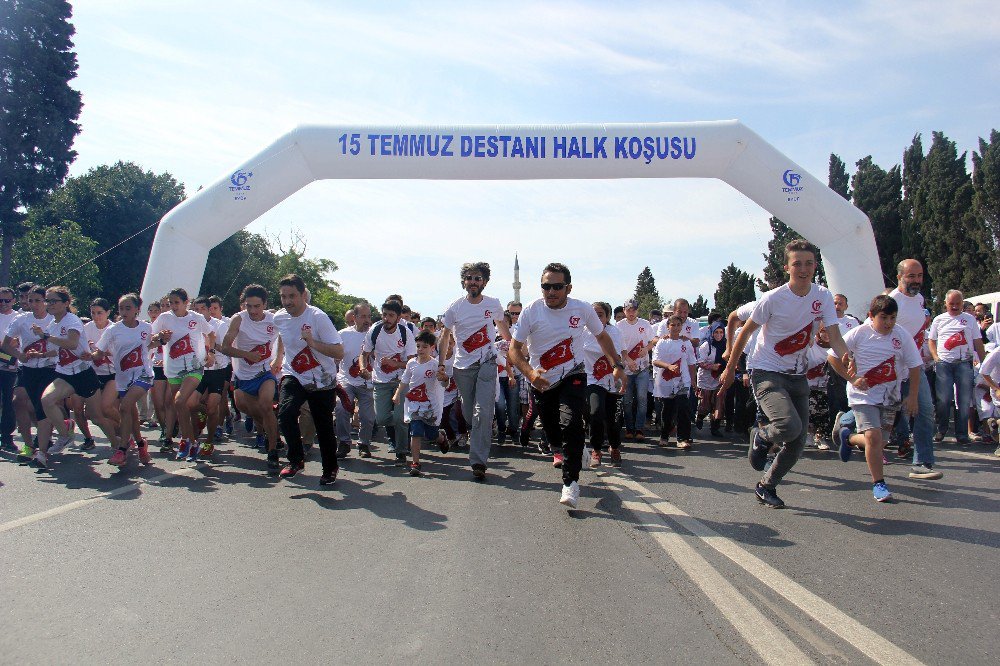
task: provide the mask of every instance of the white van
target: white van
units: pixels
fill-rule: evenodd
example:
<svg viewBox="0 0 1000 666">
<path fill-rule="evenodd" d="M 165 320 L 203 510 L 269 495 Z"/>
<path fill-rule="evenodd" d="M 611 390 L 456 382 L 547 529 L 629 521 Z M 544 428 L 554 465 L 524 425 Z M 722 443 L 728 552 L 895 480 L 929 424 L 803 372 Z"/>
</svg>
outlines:
<svg viewBox="0 0 1000 666">
<path fill-rule="evenodd" d="M 966 302 L 974 304 L 979 303 L 983 303 L 989 306 L 989 310 L 993 315 L 995 321 L 998 315 L 998 310 L 1000 310 L 1000 292 L 993 292 L 988 294 L 968 296 L 964 296 Z"/>
</svg>

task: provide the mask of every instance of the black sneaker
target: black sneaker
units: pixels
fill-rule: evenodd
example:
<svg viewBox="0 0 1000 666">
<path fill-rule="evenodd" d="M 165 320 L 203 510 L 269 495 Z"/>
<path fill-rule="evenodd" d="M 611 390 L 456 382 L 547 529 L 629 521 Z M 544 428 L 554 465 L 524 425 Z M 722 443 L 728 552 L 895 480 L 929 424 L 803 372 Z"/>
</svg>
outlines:
<svg viewBox="0 0 1000 666">
<path fill-rule="evenodd" d="M 395 466 L 400 467 L 405 467 L 407 464 L 407 457 L 405 454 L 399 455 L 401 454 L 396 454 L 395 462 Z"/>
<path fill-rule="evenodd" d="M 476 481 L 484 481 L 486 477 L 486 466 L 481 464 L 472 464 L 472 470 L 473 476 Z"/>
<path fill-rule="evenodd" d="M 280 473 L 281 468 L 280 457 L 278 451 L 274 450 L 267 453 L 267 466 L 268 474 L 273 475 Z"/>
<path fill-rule="evenodd" d="M 543 440 L 540 440 L 537 446 L 538 451 L 542 454 L 546 456 L 552 455 L 552 451 L 547 442 Z"/>
<path fill-rule="evenodd" d="M 439 450 L 442 454 L 446 454 L 450 451 L 450 446 L 446 436 L 443 438 L 439 438 L 438 442 L 438 446 Z"/>
<path fill-rule="evenodd" d="M 767 461 L 767 457 L 770 447 L 770 443 L 765 440 L 761 435 L 758 428 L 754 427 L 751 431 L 751 445 L 748 452 L 748 458 L 753 469 L 757 471 L 763 471 Z"/>
<path fill-rule="evenodd" d="M 319 485 L 323 486 L 332 485 L 336 482 L 337 475 L 339 470 L 337 469 L 331 470 L 333 471 L 323 473 L 319 480 Z"/>
<path fill-rule="evenodd" d="M 780 509 L 785 507 L 784 502 L 776 495 L 776 488 L 766 486 L 758 482 L 756 486 L 755 494 L 759 502 L 770 508 Z"/>
<path fill-rule="evenodd" d="M 421 465 L 418 463 L 411 463 L 409 471 L 410 476 L 418 477 L 421 476 Z"/>
<path fill-rule="evenodd" d="M 359 453 L 359 457 L 364 458 L 371 458 L 372 454 L 370 446 L 365 444 L 359 444 L 358 447 Z"/>
<path fill-rule="evenodd" d="M 94 439 L 91 437 L 89 437 L 84 439 L 83 444 L 82 442 L 78 449 L 82 451 L 91 450 L 97 447 Z"/>
<path fill-rule="evenodd" d="M 336 457 L 341 459 L 346 457 L 349 455 L 351 448 L 351 441 L 342 441 L 338 443 L 336 453 Z"/>
</svg>

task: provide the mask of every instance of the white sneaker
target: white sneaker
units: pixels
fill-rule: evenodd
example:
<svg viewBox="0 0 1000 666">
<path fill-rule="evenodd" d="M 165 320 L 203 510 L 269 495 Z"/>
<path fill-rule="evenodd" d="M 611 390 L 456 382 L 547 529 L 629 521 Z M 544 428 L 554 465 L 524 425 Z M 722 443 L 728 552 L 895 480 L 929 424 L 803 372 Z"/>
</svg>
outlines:
<svg viewBox="0 0 1000 666">
<path fill-rule="evenodd" d="M 31 459 L 34 465 L 43 469 L 47 467 L 47 458 L 46 454 L 39 449 L 37 449 Z"/>
<path fill-rule="evenodd" d="M 57 454 L 62 452 L 72 441 L 72 435 L 67 437 L 58 437 L 50 446 L 48 450 L 48 454 Z"/>
<path fill-rule="evenodd" d="M 563 485 L 560 503 L 572 509 L 576 509 L 579 498 L 579 484 L 575 481 L 569 486 Z"/>
</svg>

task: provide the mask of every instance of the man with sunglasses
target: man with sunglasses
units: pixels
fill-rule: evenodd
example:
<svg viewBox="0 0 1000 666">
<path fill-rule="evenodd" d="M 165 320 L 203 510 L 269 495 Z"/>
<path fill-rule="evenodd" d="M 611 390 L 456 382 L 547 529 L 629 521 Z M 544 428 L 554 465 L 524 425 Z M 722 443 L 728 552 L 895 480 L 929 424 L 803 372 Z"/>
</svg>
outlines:
<svg viewBox="0 0 1000 666">
<path fill-rule="evenodd" d="M 569 298 L 572 289 L 570 269 L 561 263 L 550 263 L 543 270 L 541 284 L 543 297 L 528 305 L 522 312 L 509 352 L 509 361 L 521 371 L 529 382 L 541 416 L 543 429 L 553 451 L 563 450 L 563 484 L 560 503 L 572 509 L 576 508 L 579 498 L 579 475 L 584 444 L 584 412 L 586 405 L 587 377 L 583 352 L 585 329 L 595 336 L 602 350 L 614 363 L 614 375 L 617 381 L 625 383 L 624 366 L 612 340 L 591 304 L 577 299 Z"/>
<path fill-rule="evenodd" d="M 464 263 L 460 270 L 461 282 L 467 294 L 452 303 L 443 314 L 444 327 L 438 345 L 439 379 L 444 379 L 446 372 L 445 362 L 452 334 L 456 341 L 453 374 L 461 399 L 464 419 L 471 424 L 470 443 L 470 462 L 474 477 L 478 481 L 484 481 L 491 444 L 498 378 L 497 356 L 494 341 L 498 327 L 503 340 L 511 340 L 510 330 L 504 319 L 504 310 L 499 300 L 482 294 L 490 279 L 490 265 L 484 262 Z"/>
<path fill-rule="evenodd" d="M 512 364 L 509 368 L 509 378 L 507 390 L 507 414 L 508 418 L 507 433 L 512 441 L 516 441 L 519 435 L 521 410 L 521 397 L 524 393 L 523 389 L 524 377 Z M 509 327 L 512 335 L 516 329 L 523 307 L 522 303 L 515 301 L 510 301 L 507 305 L 505 312 L 510 321 Z"/>
<path fill-rule="evenodd" d="M 13 392 L 17 377 L 17 361 L 11 354 L 1 354 L 0 359 L 0 447 L 16 451 L 13 436 L 16 423 L 13 408 Z M 11 323 L 19 313 L 13 310 L 15 299 L 14 290 L 9 287 L 0 287 L 0 340 L 4 337 Z"/>
</svg>

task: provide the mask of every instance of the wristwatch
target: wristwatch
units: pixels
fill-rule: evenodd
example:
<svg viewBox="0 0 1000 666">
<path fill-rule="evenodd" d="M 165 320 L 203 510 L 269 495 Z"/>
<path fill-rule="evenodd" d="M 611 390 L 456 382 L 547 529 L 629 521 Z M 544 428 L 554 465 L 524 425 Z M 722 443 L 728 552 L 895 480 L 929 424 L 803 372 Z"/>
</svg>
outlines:
<svg viewBox="0 0 1000 666">
<path fill-rule="evenodd" d="M 614 363 L 616 368 L 621 370 L 625 370 L 625 366 L 620 360 Z"/>
</svg>

